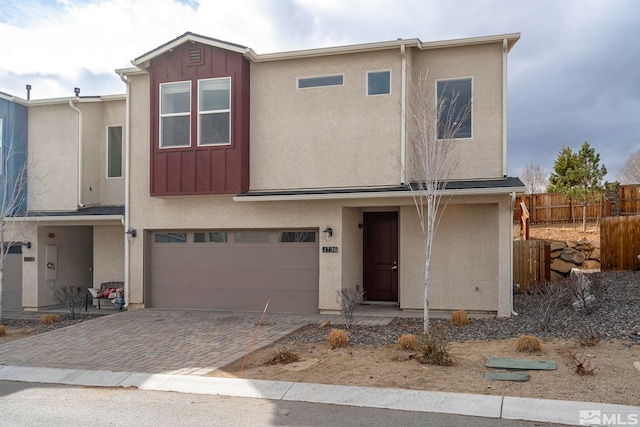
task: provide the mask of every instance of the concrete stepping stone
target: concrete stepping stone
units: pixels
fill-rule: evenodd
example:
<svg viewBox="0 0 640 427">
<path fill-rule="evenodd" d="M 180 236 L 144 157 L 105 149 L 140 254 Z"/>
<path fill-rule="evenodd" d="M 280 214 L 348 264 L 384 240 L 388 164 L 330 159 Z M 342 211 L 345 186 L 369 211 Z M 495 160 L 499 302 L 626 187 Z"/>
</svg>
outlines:
<svg viewBox="0 0 640 427">
<path fill-rule="evenodd" d="M 556 370 L 556 361 L 532 360 L 528 360 L 509 358 L 498 358 L 490 357 L 485 364 L 485 367 L 502 369 L 519 370 Z"/>
<path fill-rule="evenodd" d="M 529 381 L 530 377 L 529 373 L 523 372 L 486 372 L 482 374 L 482 378 L 487 380 L 500 381 L 509 381 L 524 382 Z"/>
</svg>

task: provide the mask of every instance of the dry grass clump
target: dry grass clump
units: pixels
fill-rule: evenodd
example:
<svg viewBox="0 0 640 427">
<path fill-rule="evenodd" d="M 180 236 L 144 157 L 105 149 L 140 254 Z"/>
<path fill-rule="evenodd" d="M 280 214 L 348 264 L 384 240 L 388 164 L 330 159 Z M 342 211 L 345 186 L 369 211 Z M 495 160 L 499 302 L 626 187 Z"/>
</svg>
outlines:
<svg viewBox="0 0 640 427">
<path fill-rule="evenodd" d="M 299 361 L 300 359 L 299 355 L 292 350 L 287 347 L 282 347 L 275 352 L 265 363 L 265 365 L 287 364 Z"/>
<path fill-rule="evenodd" d="M 46 325 L 48 324 L 59 323 L 60 321 L 60 316 L 56 314 L 43 314 L 41 317 L 41 323 Z"/>
<path fill-rule="evenodd" d="M 4 325 L 0 325 L 0 336 L 4 336 L 6 333 L 5 327 Z"/>
<path fill-rule="evenodd" d="M 329 334 L 326 343 L 330 350 L 342 347 L 347 347 L 348 343 L 348 336 L 346 331 L 341 329 L 332 329 Z"/>
<path fill-rule="evenodd" d="M 417 343 L 416 336 L 412 334 L 403 334 L 398 340 L 397 345 L 399 350 L 407 350 L 412 351 L 416 350 L 417 346 Z"/>
<path fill-rule="evenodd" d="M 516 345 L 516 350 L 519 352 L 536 352 L 541 351 L 542 347 L 542 343 L 538 337 L 526 335 L 521 335 L 518 339 Z"/>
<path fill-rule="evenodd" d="M 468 316 L 465 310 L 458 310 L 452 314 L 452 316 L 450 320 L 451 324 L 455 326 L 465 326 L 469 325 L 469 321 Z"/>
<path fill-rule="evenodd" d="M 431 364 L 445 366 L 449 366 L 453 364 L 453 358 L 449 348 L 449 342 L 443 332 L 437 329 L 431 329 L 428 333 L 423 335 L 417 341 L 417 348 L 418 354 L 415 359 L 422 364 Z"/>
</svg>

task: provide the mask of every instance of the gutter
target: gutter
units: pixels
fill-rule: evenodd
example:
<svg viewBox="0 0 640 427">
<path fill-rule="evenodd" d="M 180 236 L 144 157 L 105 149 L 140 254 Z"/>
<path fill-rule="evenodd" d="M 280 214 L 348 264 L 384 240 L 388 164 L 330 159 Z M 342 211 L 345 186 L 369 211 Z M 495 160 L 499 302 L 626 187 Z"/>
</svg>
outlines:
<svg viewBox="0 0 640 427">
<path fill-rule="evenodd" d="M 130 83 L 124 75 L 124 73 L 118 73 L 121 80 L 125 83 L 126 89 L 125 114 L 125 163 L 124 167 L 125 181 L 125 210 L 123 223 L 125 232 L 124 247 L 124 308 L 128 308 L 130 297 L 130 239 L 133 239 L 132 234 L 128 232 L 130 229 L 130 217 L 129 213 L 130 205 L 130 102 Z"/>
<path fill-rule="evenodd" d="M 8 222 L 54 222 L 71 221 L 75 222 L 84 221 L 90 221 L 94 222 L 99 221 L 122 221 L 122 215 L 117 214 L 115 215 L 71 215 L 49 216 L 12 217 L 6 217 L 4 220 Z"/>
<path fill-rule="evenodd" d="M 82 111 L 78 108 L 74 106 L 72 99 L 68 101 L 70 107 L 78 113 L 78 132 L 77 175 L 77 206 L 81 208 L 85 206 L 82 202 L 83 194 L 82 163 L 83 148 L 82 145 L 83 140 L 82 137 L 82 127 L 83 123 L 82 116 Z"/>
<path fill-rule="evenodd" d="M 510 256 L 511 262 L 509 263 L 510 275 L 510 311 L 511 315 L 516 317 L 520 315 L 514 311 L 514 300 L 513 277 L 513 225 L 510 228 Z M 510 218 L 513 218 L 513 214 L 516 200 L 516 193 L 515 191 L 510 194 Z"/>
<path fill-rule="evenodd" d="M 346 193 L 327 193 L 305 194 L 267 195 L 234 196 L 232 201 L 239 202 L 285 201 L 318 200 L 357 199 L 379 199 L 394 198 L 411 197 L 412 193 L 409 189 L 405 191 L 356 192 Z M 499 187 L 497 188 L 481 188 L 457 189 L 438 191 L 437 194 L 441 196 L 457 196 L 494 195 L 515 193 L 522 190 L 522 187 Z"/>
</svg>

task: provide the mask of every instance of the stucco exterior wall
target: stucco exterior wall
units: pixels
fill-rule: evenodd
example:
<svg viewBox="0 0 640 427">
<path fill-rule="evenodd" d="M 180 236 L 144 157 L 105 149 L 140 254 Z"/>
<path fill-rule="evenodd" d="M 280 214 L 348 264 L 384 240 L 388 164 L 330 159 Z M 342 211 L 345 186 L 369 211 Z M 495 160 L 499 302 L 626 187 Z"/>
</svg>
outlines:
<svg viewBox="0 0 640 427">
<path fill-rule="evenodd" d="M 75 210 L 77 206 L 77 159 L 78 123 L 77 113 L 66 104 L 49 105 L 31 106 L 29 110 L 29 140 L 28 144 L 29 166 L 28 186 L 30 196 L 28 202 L 29 210 Z"/>
<path fill-rule="evenodd" d="M 98 288 L 101 283 L 112 281 L 124 281 L 124 273 L 123 269 L 124 261 L 124 227 L 120 225 L 111 225 L 107 226 L 93 226 L 93 252 L 94 258 L 92 287 Z"/>
<path fill-rule="evenodd" d="M 398 183 L 400 178 L 400 134 L 401 64 L 400 51 L 396 49 L 378 52 L 251 64 L 251 176 L 250 187 L 254 190 L 271 189 L 390 185 Z M 367 71 L 391 70 L 391 95 L 367 96 Z M 298 77 L 344 74 L 344 85 L 301 89 L 296 88 Z"/>
<path fill-rule="evenodd" d="M 29 209 L 59 211 L 77 209 L 78 127 L 78 113 L 71 108 L 67 101 L 55 104 L 35 105 L 29 107 Z M 107 126 L 122 126 L 124 136 L 125 100 L 108 101 L 77 102 L 73 104 L 82 111 L 82 199 L 80 203 L 85 204 L 120 205 L 124 204 L 124 178 L 106 178 L 107 140 Z"/>
<path fill-rule="evenodd" d="M 436 82 L 443 79 L 472 78 L 472 137 L 467 139 L 458 139 L 455 144 L 454 155 L 459 163 L 452 179 L 498 178 L 503 176 L 503 136 L 502 127 L 503 119 L 502 60 L 502 43 L 421 51 L 414 49 L 409 68 L 412 82 L 416 82 L 417 76 L 421 73 L 428 73 L 427 84 L 425 89 L 430 92 L 435 104 Z"/>
</svg>

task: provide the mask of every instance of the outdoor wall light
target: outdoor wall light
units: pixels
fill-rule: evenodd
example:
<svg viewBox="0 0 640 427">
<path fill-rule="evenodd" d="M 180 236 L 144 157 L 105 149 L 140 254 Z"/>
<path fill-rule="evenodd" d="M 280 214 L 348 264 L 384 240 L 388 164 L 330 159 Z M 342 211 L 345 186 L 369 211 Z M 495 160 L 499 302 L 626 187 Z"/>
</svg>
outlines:
<svg viewBox="0 0 640 427">
<path fill-rule="evenodd" d="M 31 249 L 31 242 L 29 241 L 25 242 L 20 243 L 22 244 L 20 245 L 25 246 L 28 248 L 26 249 Z"/>
<path fill-rule="evenodd" d="M 137 235 L 137 233 L 135 229 L 130 229 L 126 231 L 125 234 L 127 234 L 131 235 L 131 237 L 135 238 Z"/>
<path fill-rule="evenodd" d="M 329 226 L 327 226 L 322 232 L 327 234 L 328 237 L 331 237 L 333 233 L 333 232 L 332 228 Z"/>
</svg>

